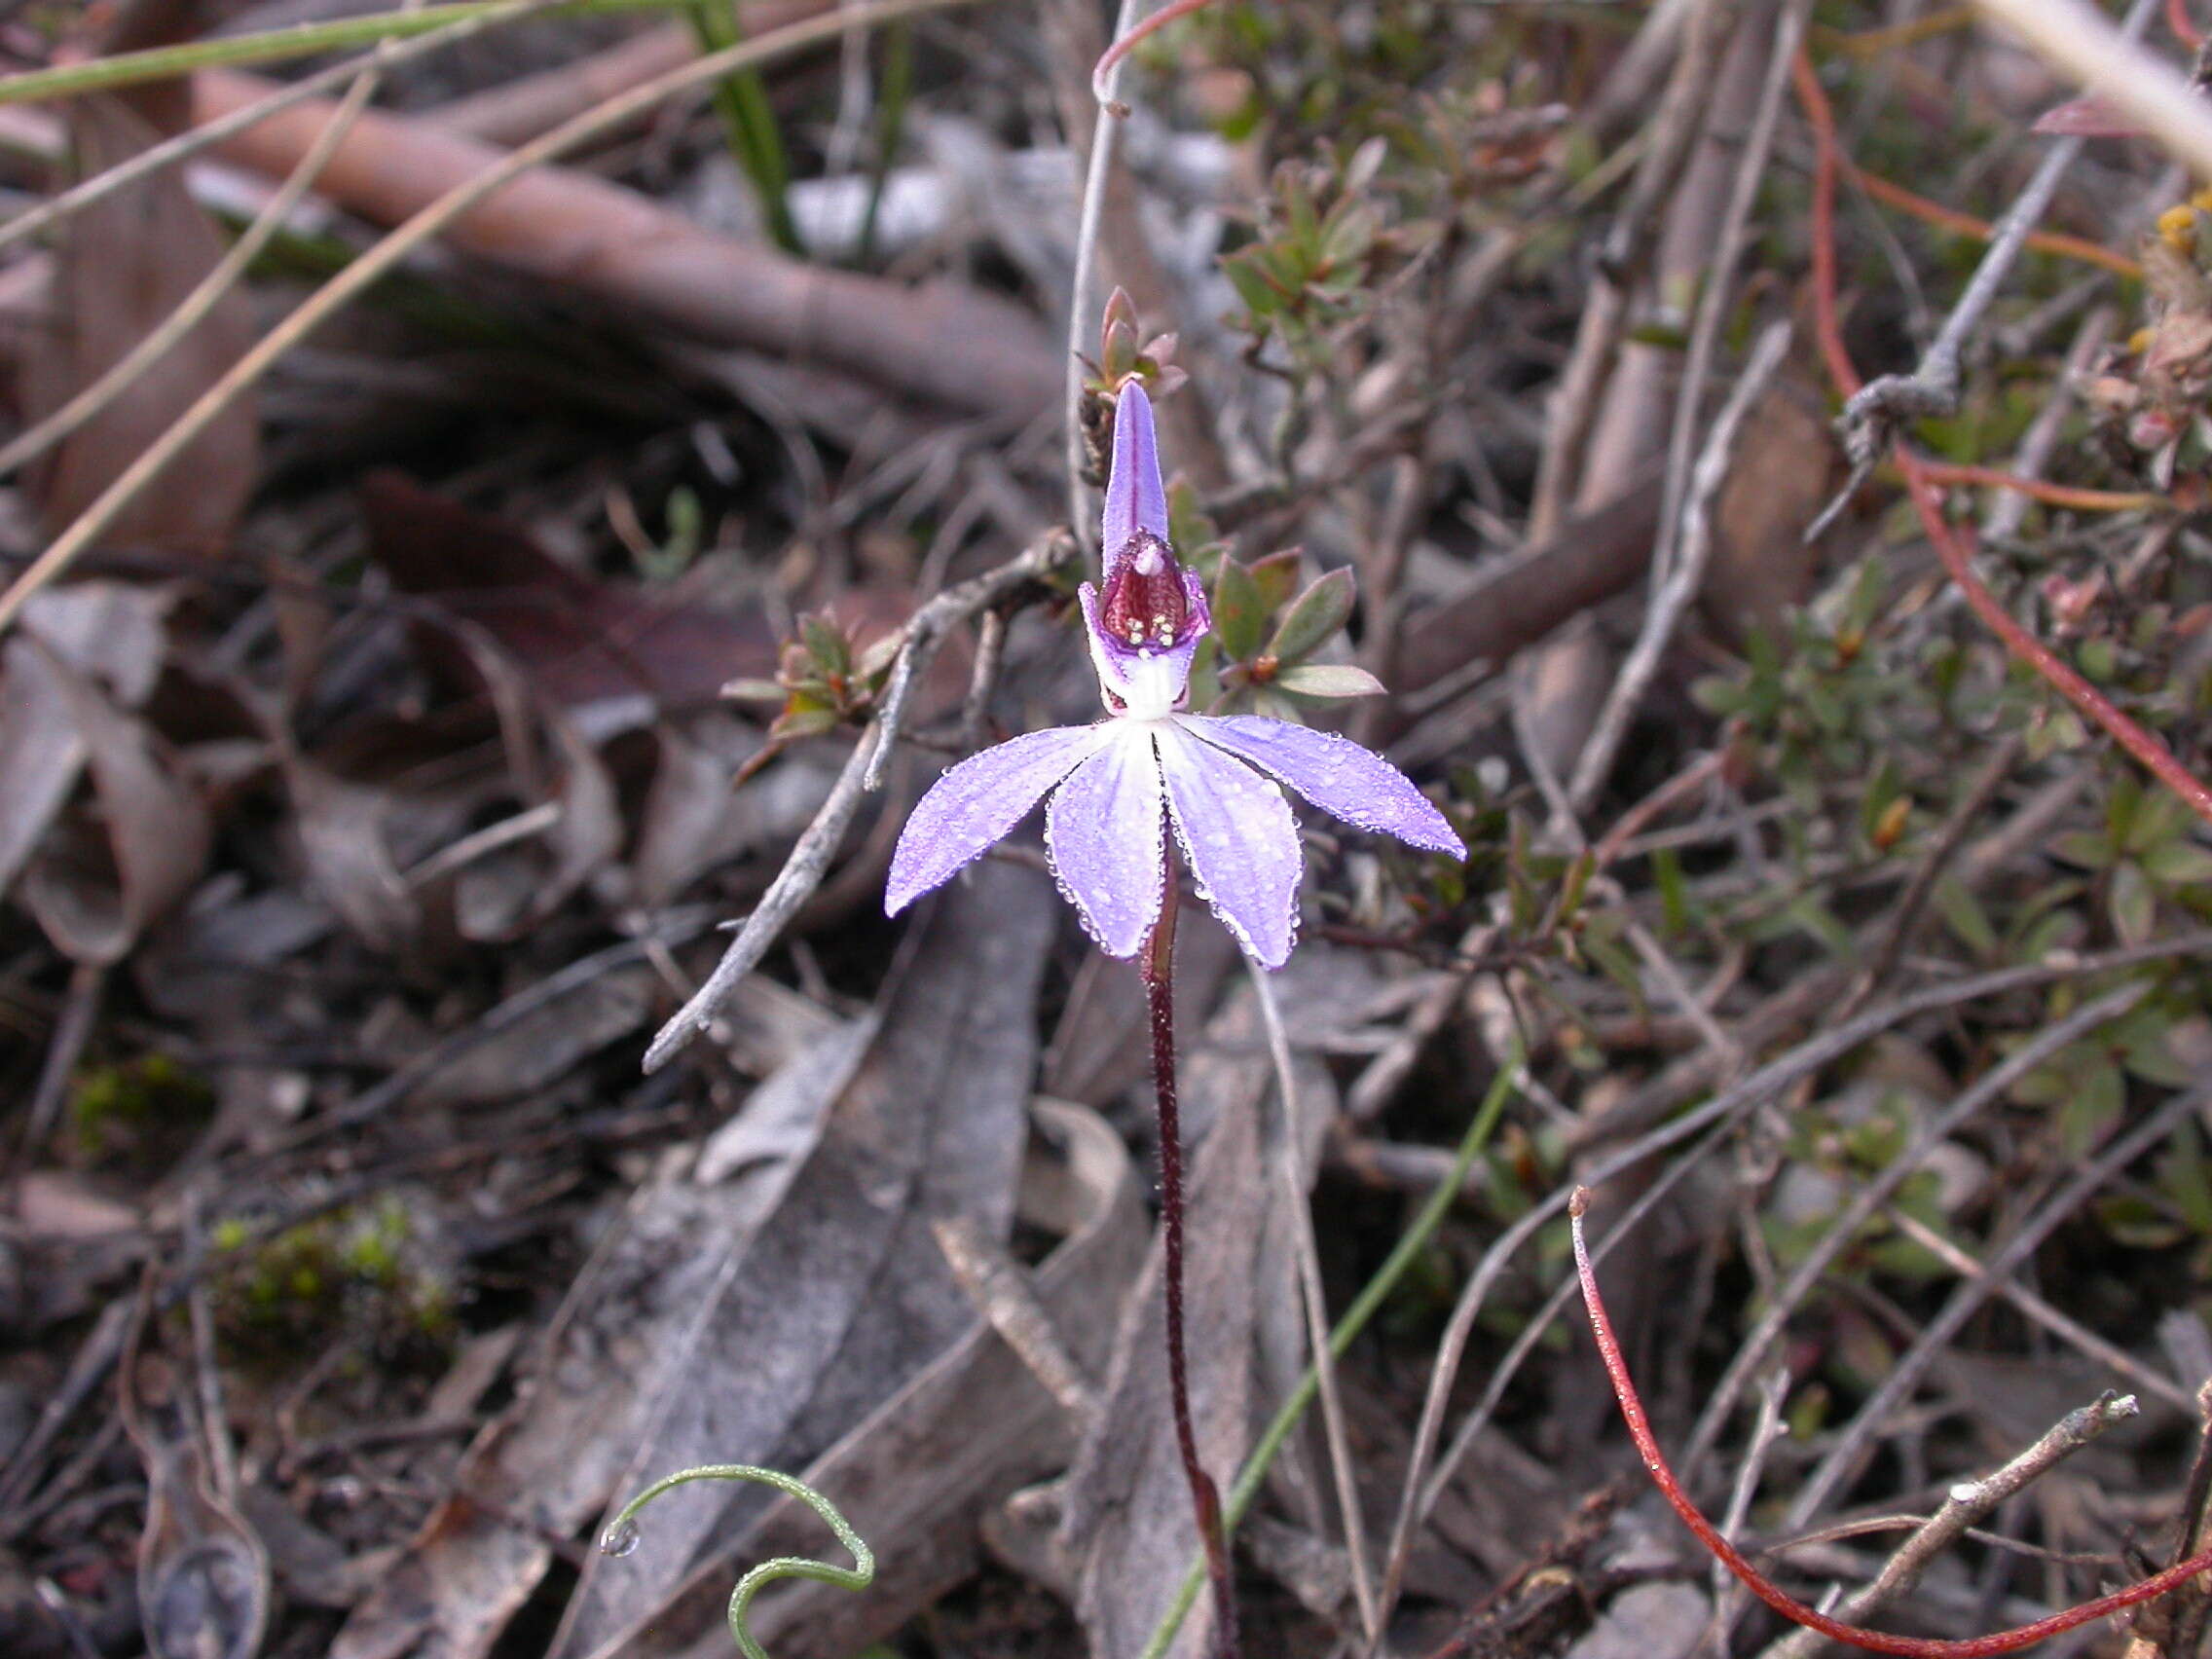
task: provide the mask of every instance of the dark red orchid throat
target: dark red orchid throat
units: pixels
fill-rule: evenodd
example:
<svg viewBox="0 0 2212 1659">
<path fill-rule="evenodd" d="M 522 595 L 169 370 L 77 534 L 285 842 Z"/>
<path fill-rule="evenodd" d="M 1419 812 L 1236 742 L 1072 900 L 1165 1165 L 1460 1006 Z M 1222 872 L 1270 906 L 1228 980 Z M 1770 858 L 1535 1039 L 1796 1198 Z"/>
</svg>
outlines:
<svg viewBox="0 0 2212 1659">
<path fill-rule="evenodd" d="M 1117 643 L 1131 646 L 1168 646 L 1181 643 L 1191 613 L 1183 572 L 1167 543 L 1141 528 L 1131 535 L 1125 556 L 1104 586 L 1100 618 L 1102 629 Z"/>
</svg>

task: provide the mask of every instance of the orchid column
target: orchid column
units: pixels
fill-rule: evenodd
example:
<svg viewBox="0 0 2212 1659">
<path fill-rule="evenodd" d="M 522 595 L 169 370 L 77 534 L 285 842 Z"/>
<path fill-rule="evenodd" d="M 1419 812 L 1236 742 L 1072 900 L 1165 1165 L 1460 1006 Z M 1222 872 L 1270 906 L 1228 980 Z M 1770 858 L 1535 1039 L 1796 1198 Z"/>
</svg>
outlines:
<svg viewBox="0 0 2212 1659">
<path fill-rule="evenodd" d="M 1107 718 L 1022 735 L 954 765 L 921 799 L 901 835 L 887 884 L 886 912 L 895 915 L 1006 836 L 1048 795 L 1045 841 L 1056 879 L 1093 940 L 1112 957 L 1135 958 L 1148 994 L 1159 1120 L 1167 1357 L 1175 1428 L 1213 1581 L 1220 1652 L 1237 1653 L 1235 1611 L 1217 1490 L 1198 1460 L 1189 1406 L 1183 1310 L 1182 1161 L 1175 1088 L 1172 982 L 1176 884 L 1169 830 L 1201 898 L 1246 952 L 1270 970 L 1283 966 L 1294 944 L 1303 853 L 1283 785 L 1352 826 L 1462 859 L 1466 850 L 1440 811 L 1397 769 L 1348 739 L 1270 718 L 1198 716 L 1186 711 L 1192 657 L 1212 624 L 1202 583 L 1174 557 L 1149 395 L 1133 378 L 1119 388 L 1101 534 L 1101 583 L 1084 583 L 1079 598 Z"/>
</svg>

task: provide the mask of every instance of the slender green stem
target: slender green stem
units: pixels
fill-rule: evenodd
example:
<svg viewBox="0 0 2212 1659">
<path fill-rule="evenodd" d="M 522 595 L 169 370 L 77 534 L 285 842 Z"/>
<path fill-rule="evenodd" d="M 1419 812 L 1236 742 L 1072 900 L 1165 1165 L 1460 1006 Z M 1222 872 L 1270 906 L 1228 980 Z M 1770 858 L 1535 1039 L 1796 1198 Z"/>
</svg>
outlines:
<svg viewBox="0 0 2212 1659">
<path fill-rule="evenodd" d="M 764 81 L 758 70 L 750 66 L 734 72 L 717 84 L 713 96 L 731 154 L 755 187 L 771 239 L 786 251 L 803 257 L 805 251 L 789 205 L 790 169 L 787 152 Z M 703 52 L 719 52 L 737 45 L 743 37 L 733 0 L 695 0 L 688 8 L 689 20 Z"/>
<path fill-rule="evenodd" d="M 799 1557 L 775 1557 L 753 1567 L 738 1580 L 727 1608 L 730 1632 L 746 1659 L 769 1659 L 747 1626 L 746 1615 L 751 1600 L 764 1585 L 784 1578 L 802 1577 L 854 1591 L 866 1590 L 872 1581 L 876 1566 L 871 1550 L 829 1501 L 796 1478 L 772 1469 L 743 1463 L 692 1467 L 658 1480 L 627 1503 L 608 1525 L 600 1542 L 604 1554 L 625 1557 L 637 1547 L 640 1535 L 635 1517 L 650 1501 L 672 1488 L 696 1480 L 735 1480 L 766 1484 L 807 1503 L 825 1522 L 856 1563 L 852 1570 Z"/>
<path fill-rule="evenodd" d="M 1410 1228 L 1330 1334 L 1329 1350 L 1341 1358 L 1427 1244 L 1460 1192 L 1468 1170 L 1487 1142 L 1511 1093 L 1523 1062 L 1518 1045 L 1505 1059 L 1461 1140 L 1450 1170 L 1424 1202 Z M 1310 1365 L 1267 1428 L 1232 1489 L 1225 1505 L 1224 1524 L 1232 1531 L 1248 1511 L 1275 1456 L 1317 1394 L 1318 1371 Z M 1206 1579 L 1203 1557 L 1193 1561 L 1173 1602 L 1139 1659 L 1162 1659 Z"/>
<path fill-rule="evenodd" d="M 327 53 L 360 49 L 387 39 L 411 37 L 507 10 L 506 0 L 457 0 L 410 12 L 392 11 L 111 55 L 0 78 L 0 104 L 69 96 L 188 74 L 199 70 L 284 61 Z M 570 0 L 553 11 L 570 16 L 674 10 L 687 0 Z"/>
<path fill-rule="evenodd" d="M 912 49 L 910 24 L 899 23 L 885 29 L 882 76 L 877 97 L 876 144 L 870 170 L 869 192 L 855 254 L 855 263 L 864 270 L 871 264 L 883 196 L 900 146 L 912 89 Z"/>
</svg>

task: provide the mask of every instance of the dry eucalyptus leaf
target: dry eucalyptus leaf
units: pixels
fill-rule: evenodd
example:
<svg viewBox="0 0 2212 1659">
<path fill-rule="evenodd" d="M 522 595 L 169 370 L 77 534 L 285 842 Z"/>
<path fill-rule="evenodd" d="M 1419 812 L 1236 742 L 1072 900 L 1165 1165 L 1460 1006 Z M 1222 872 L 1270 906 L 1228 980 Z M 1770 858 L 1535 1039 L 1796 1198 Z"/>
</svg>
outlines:
<svg viewBox="0 0 2212 1659">
<path fill-rule="evenodd" d="M 63 680 L 66 670 L 52 652 L 20 633 L 0 647 L 0 798 L 9 804 L 0 817 L 0 891 L 12 885 L 73 789 L 84 764 L 86 746 L 74 719 L 74 704 Z"/>
<path fill-rule="evenodd" d="M 112 193 L 63 222 L 57 233 L 50 325 L 28 340 L 19 382 L 25 421 L 35 423 L 63 406 L 165 321 L 223 256 L 223 240 L 177 169 L 168 167 Z M 77 517 L 242 355 L 254 338 L 249 302 L 242 289 L 234 288 L 165 355 L 46 457 L 34 471 L 33 488 L 49 530 L 57 530 Z M 257 476 L 259 442 L 256 403 L 250 396 L 237 398 L 163 473 L 137 494 L 105 533 L 112 543 L 213 555 L 224 552 Z M 159 141 L 162 132 L 125 96 L 93 94 L 69 103 L 70 135 L 80 176 L 107 171 Z"/>
<path fill-rule="evenodd" d="M 161 741 L 141 720 L 118 708 L 90 682 L 51 656 L 47 665 L 84 749 L 91 787 L 88 797 L 64 808 L 23 876 L 22 898 L 57 949 L 80 963 L 106 965 L 122 960 L 148 927 L 188 892 L 204 867 L 211 840 L 211 822 L 198 792 L 179 772 Z"/>
<path fill-rule="evenodd" d="M 167 618 L 178 597 L 174 586 L 151 586 L 91 578 L 43 589 L 31 598 L 22 614 L 22 625 L 81 674 L 99 682 L 122 705 L 136 710 L 146 703 L 161 676 L 167 654 Z"/>
<path fill-rule="evenodd" d="M 802 1089 L 828 1123 L 800 1160 L 747 1159 L 722 1182 L 671 1175 L 641 1192 L 580 1277 L 526 1372 L 515 1406 L 477 1437 L 455 1479 L 458 1495 L 437 1509 L 385 1583 L 357 1609 L 333 1645 L 333 1659 L 389 1659 L 433 1649 L 447 1659 L 484 1659 L 552 1563 L 547 1535 L 573 1534 L 617 1495 L 682 1462 L 740 1457 L 802 1467 L 926 1367 L 975 1322 L 929 1240 L 927 1217 L 943 1209 L 973 1213 L 1002 1235 L 1010 1224 L 1022 1112 L 1035 1064 L 1034 997 L 1057 916 L 1050 885 L 1033 872 L 992 866 L 940 906 L 883 998 L 880 1028 L 859 1055 L 839 1028 L 762 1088 Z M 618 1562 L 593 1560 L 570 1615 L 570 1650 L 585 1643 L 576 1627 L 620 1624 L 681 1583 L 719 1521 L 657 1508 L 646 1524 L 653 1545 Z M 607 1568 L 648 1569 L 610 1595 Z M 806 1113 L 793 1101 L 775 1115 L 789 1127 Z"/>
<path fill-rule="evenodd" d="M 778 1659 L 840 1659 L 885 1638 L 977 1568 L 983 1517 L 1022 1485 L 1065 1467 L 1082 1428 L 992 1329 L 982 1323 L 805 1471 L 807 1483 L 829 1494 L 879 1557 L 878 1577 L 865 1596 L 795 1580 L 763 1593 L 753 1613 L 752 1630 Z M 1117 1309 L 1143 1263 L 1147 1226 L 1138 1177 L 1118 1135 L 1094 1112 L 1071 1104 L 1039 1100 L 1034 1109 L 1038 1128 L 1021 1194 L 1025 1212 L 1033 1193 L 1071 1189 L 1077 1205 L 1073 1231 L 1034 1272 L 1034 1290 L 1076 1363 L 1095 1375 L 1105 1366 Z M 734 1576 L 752 1562 L 782 1554 L 820 1557 L 825 1543 L 819 1519 L 798 1502 L 784 1497 L 737 1546 L 708 1562 L 646 1623 L 603 1646 L 591 1659 L 721 1659 L 728 1649 L 725 1605 Z"/>
<path fill-rule="evenodd" d="M 1035 1003 L 1046 958 L 1058 928 L 1057 896 L 1038 871 L 986 861 L 939 903 L 882 1002 L 880 1027 L 776 1210 L 699 1308 L 696 1325 L 657 1359 L 653 1417 L 617 1489 L 622 1497 L 674 1469 L 725 1460 L 803 1469 L 966 1337 L 977 1317 L 934 1241 L 933 1219 L 962 1214 L 995 1239 L 1009 1235 L 1037 1051 Z M 597 1653 L 651 1621 L 700 1563 L 734 1547 L 771 1495 L 757 1489 L 704 1482 L 667 1495 L 643 1522 L 648 1544 L 625 1558 L 589 1560 L 552 1652 L 563 1659 Z"/>
</svg>

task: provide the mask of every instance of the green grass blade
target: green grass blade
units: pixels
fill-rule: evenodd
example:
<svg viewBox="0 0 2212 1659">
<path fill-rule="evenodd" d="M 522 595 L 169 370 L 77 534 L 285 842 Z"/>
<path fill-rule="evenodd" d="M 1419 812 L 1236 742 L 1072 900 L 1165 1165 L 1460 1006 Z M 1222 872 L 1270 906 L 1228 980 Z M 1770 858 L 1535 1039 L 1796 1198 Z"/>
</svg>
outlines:
<svg viewBox="0 0 2212 1659">
<path fill-rule="evenodd" d="M 786 251 L 803 257 L 805 252 L 789 205 L 790 169 L 788 156 L 765 85 L 757 70 L 747 67 L 717 84 L 714 99 L 732 156 L 755 187 L 771 239 Z M 742 37 L 732 0 L 696 0 L 687 13 L 705 53 L 735 47 Z"/>
</svg>

